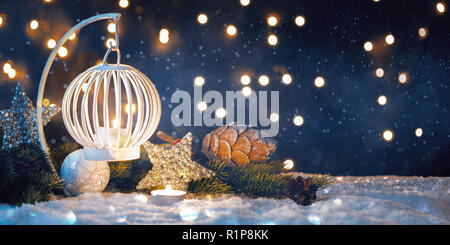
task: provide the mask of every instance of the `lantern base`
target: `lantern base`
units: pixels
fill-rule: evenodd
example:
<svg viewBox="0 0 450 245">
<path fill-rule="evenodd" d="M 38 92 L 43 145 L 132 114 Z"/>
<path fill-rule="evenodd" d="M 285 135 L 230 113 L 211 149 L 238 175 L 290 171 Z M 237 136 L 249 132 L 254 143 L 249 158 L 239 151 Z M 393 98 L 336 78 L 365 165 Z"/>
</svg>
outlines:
<svg viewBox="0 0 450 245">
<path fill-rule="evenodd" d="M 94 148 L 84 147 L 84 156 L 86 160 L 93 161 L 121 161 L 134 160 L 139 158 L 140 156 L 140 147 L 122 148 L 114 149 L 110 149 Z"/>
</svg>

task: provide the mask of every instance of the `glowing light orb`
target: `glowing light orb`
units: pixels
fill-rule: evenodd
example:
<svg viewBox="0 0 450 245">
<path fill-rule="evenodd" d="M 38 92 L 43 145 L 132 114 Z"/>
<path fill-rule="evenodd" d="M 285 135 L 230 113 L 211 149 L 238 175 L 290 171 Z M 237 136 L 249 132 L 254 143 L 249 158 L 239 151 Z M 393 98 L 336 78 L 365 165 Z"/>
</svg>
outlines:
<svg viewBox="0 0 450 245">
<path fill-rule="evenodd" d="M 194 83 L 196 86 L 203 86 L 205 82 L 205 79 L 203 77 L 199 76 L 197 76 L 196 78 L 195 76 Z"/>
<path fill-rule="evenodd" d="M 267 39 L 268 44 L 272 46 L 276 46 L 278 43 L 278 39 L 276 35 L 274 34 L 270 34 Z"/>
<path fill-rule="evenodd" d="M 208 20 L 208 19 L 207 15 L 202 13 L 203 14 L 199 14 L 197 18 L 198 23 L 202 24 L 206 24 Z"/>
<path fill-rule="evenodd" d="M 395 42 L 395 39 L 393 35 L 391 34 L 390 34 L 386 36 L 385 39 L 386 44 L 391 45 Z"/>
<path fill-rule="evenodd" d="M 387 97 L 383 95 L 382 95 L 378 97 L 377 102 L 381 105 L 385 105 L 387 102 Z"/>
<path fill-rule="evenodd" d="M 269 77 L 265 75 L 261 75 L 258 80 L 258 81 L 261 86 L 266 86 L 268 85 L 270 81 Z"/>
<path fill-rule="evenodd" d="M 106 47 L 109 48 L 116 46 L 116 40 L 112 38 L 109 38 L 105 43 Z"/>
<path fill-rule="evenodd" d="M 428 33 L 427 34 L 427 29 L 424 27 L 420 28 L 419 27 L 418 33 L 419 37 L 424 38 L 426 37 Z"/>
<path fill-rule="evenodd" d="M 56 41 L 53 39 L 49 39 L 47 42 L 47 47 L 51 49 L 53 49 L 56 45 Z"/>
<path fill-rule="evenodd" d="M 127 8 L 129 5 L 129 1 L 127 0 L 120 0 L 119 2 L 119 6 L 122 8 Z"/>
<path fill-rule="evenodd" d="M 30 23 L 30 28 L 33 30 L 37 29 L 39 25 L 38 21 L 36 20 L 32 20 Z"/>
<path fill-rule="evenodd" d="M 249 85 L 251 83 L 251 79 L 250 76 L 245 74 L 246 75 L 242 75 L 240 79 L 240 81 L 242 85 Z"/>
<path fill-rule="evenodd" d="M 398 81 L 402 84 L 406 83 L 407 81 L 407 77 L 406 73 L 401 73 L 398 78 Z"/>
<path fill-rule="evenodd" d="M 299 115 L 298 115 L 294 117 L 293 122 L 295 126 L 299 126 L 303 125 L 304 121 L 303 117 Z"/>
<path fill-rule="evenodd" d="M 444 3 L 442 2 L 438 2 L 436 5 L 436 9 L 439 14 L 443 14 L 446 10 L 446 7 Z"/>
<path fill-rule="evenodd" d="M 207 108 L 207 103 L 203 101 L 199 102 L 197 105 L 197 109 L 200 111 L 205 111 Z"/>
<path fill-rule="evenodd" d="M 10 79 L 13 79 L 16 75 L 16 70 L 12 68 L 8 71 L 8 75 Z"/>
<path fill-rule="evenodd" d="M 50 102 L 49 99 L 45 98 L 47 99 L 43 99 L 42 104 L 45 108 L 46 107 L 49 106 Z"/>
<path fill-rule="evenodd" d="M 292 83 L 292 76 L 289 74 L 284 74 L 282 77 L 282 83 L 285 83 L 283 84 L 288 85 Z"/>
<path fill-rule="evenodd" d="M 130 105 L 128 104 L 126 105 L 125 106 L 125 110 L 126 114 L 129 114 L 130 112 Z M 131 113 L 134 114 L 136 110 L 136 106 L 135 104 L 131 104 Z"/>
<path fill-rule="evenodd" d="M 119 128 L 120 127 L 120 123 L 119 120 L 115 119 L 114 118 L 112 125 L 113 123 L 113 128 Z"/>
<path fill-rule="evenodd" d="M 169 39 L 169 31 L 166 29 L 161 29 L 159 35 L 159 41 L 164 44 L 168 43 Z"/>
<path fill-rule="evenodd" d="M 392 131 L 390 130 L 385 130 L 383 133 L 383 139 L 386 141 L 391 141 L 393 139 L 394 135 Z"/>
<path fill-rule="evenodd" d="M 252 91 L 252 89 L 250 87 L 246 86 L 244 87 L 243 87 L 241 92 L 242 92 L 243 95 L 247 97 L 251 95 Z"/>
<path fill-rule="evenodd" d="M 52 0 L 44 0 L 45 3 L 49 3 L 53 1 Z"/>
<path fill-rule="evenodd" d="M 417 128 L 415 131 L 416 138 L 417 137 L 421 137 L 423 133 L 423 132 L 422 128 Z"/>
<path fill-rule="evenodd" d="M 116 25 L 113 23 L 109 23 L 111 24 L 108 24 L 107 28 L 108 32 L 113 33 L 115 33 L 116 29 Z"/>
<path fill-rule="evenodd" d="M 270 117 L 269 117 L 272 122 L 277 122 L 279 119 L 279 114 L 275 113 L 271 113 Z"/>
<path fill-rule="evenodd" d="M 166 29 L 161 29 L 159 34 L 161 35 L 159 36 L 169 36 L 169 31 Z"/>
<path fill-rule="evenodd" d="M 384 70 L 381 68 L 377 68 L 379 69 L 376 69 L 375 73 L 377 77 L 381 77 L 380 78 L 384 76 Z"/>
<path fill-rule="evenodd" d="M 9 72 L 12 68 L 11 64 L 9 63 L 4 63 L 3 68 L 3 72 L 7 74 L 9 73 Z"/>
<path fill-rule="evenodd" d="M 67 38 L 70 40 L 74 40 L 76 37 L 76 33 L 74 33 Z"/>
<path fill-rule="evenodd" d="M 323 87 L 325 84 L 325 79 L 323 77 L 319 76 L 320 77 L 316 77 L 314 81 L 315 86 L 319 88 Z"/>
<path fill-rule="evenodd" d="M 305 23 L 306 22 L 304 17 L 302 16 L 297 16 L 295 19 L 295 24 L 300 27 L 304 25 Z"/>
<path fill-rule="evenodd" d="M 61 57 L 65 57 L 68 55 L 68 51 L 67 48 L 66 48 L 62 46 L 63 47 L 60 47 L 58 51 L 58 55 Z"/>
<path fill-rule="evenodd" d="M 286 159 L 283 163 L 283 167 L 288 170 L 293 169 L 294 165 L 294 161 L 291 159 Z"/>
<path fill-rule="evenodd" d="M 240 0 L 240 4 L 243 6 L 248 6 L 250 4 L 250 0 Z"/>
<path fill-rule="evenodd" d="M 224 118 L 226 115 L 226 110 L 223 108 L 218 108 L 215 112 L 215 116 L 219 118 Z"/>
<path fill-rule="evenodd" d="M 82 85 L 82 88 L 83 92 L 86 92 L 88 87 L 88 83 L 86 83 Z"/>
<path fill-rule="evenodd" d="M 226 32 L 228 36 L 233 37 L 237 34 L 237 28 L 233 25 L 228 25 L 226 29 Z"/>
<path fill-rule="evenodd" d="M 0 15 L 0 25 L 1 27 L 3 23 L 3 19 Z"/>
<path fill-rule="evenodd" d="M 368 52 L 372 51 L 373 50 L 373 46 L 372 42 L 368 41 L 364 43 L 364 49 Z"/>
<path fill-rule="evenodd" d="M 267 20 L 268 25 L 273 27 L 277 25 L 278 24 L 278 20 L 276 16 L 271 15 L 271 16 L 268 17 Z"/>
</svg>

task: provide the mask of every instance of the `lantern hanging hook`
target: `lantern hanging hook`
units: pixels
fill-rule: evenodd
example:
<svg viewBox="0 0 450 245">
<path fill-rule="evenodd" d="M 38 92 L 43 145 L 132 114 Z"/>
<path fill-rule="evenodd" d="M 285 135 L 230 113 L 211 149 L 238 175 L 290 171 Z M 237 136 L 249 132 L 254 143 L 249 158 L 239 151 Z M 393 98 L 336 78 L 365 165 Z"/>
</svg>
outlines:
<svg viewBox="0 0 450 245">
<path fill-rule="evenodd" d="M 49 166 L 51 168 L 52 172 L 57 173 L 51 160 L 43 129 L 42 116 L 42 104 L 44 93 L 45 86 L 51 67 L 59 49 L 69 38 L 72 34 L 78 31 L 84 27 L 90 24 L 101 20 L 110 19 L 114 20 L 116 32 L 115 33 L 116 45 L 114 45 L 114 49 L 119 49 L 119 44 L 118 21 L 121 15 L 118 13 L 105 13 L 107 14 L 102 14 L 91 17 L 82 21 L 70 29 L 60 40 L 52 51 L 45 65 L 41 78 L 39 86 L 38 95 L 36 104 L 37 110 L 37 126 L 40 144 L 42 149 L 46 155 Z"/>
</svg>

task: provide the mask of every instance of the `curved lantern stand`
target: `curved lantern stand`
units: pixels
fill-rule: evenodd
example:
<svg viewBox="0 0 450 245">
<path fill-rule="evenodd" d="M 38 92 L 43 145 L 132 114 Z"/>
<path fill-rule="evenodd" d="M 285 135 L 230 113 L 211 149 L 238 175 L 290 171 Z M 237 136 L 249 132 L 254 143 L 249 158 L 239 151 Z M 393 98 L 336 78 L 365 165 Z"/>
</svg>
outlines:
<svg viewBox="0 0 450 245">
<path fill-rule="evenodd" d="M 47 61 L 42 74 L 39 87 L 37 101 L 37 114 L 38 132 L 40 144 L 42 149 L 47 156 L 49 165 L 53 172 L 56 173 L 56 171 L 52 163 L 49 152 L 44 133 L 42 119 L 42 103 L 44 92 L 46 82 L 52 65 L 55 58 L 60 47 L 62 47 L 71 35 L 86 26 L 97 21 L 109 19 L 113 19 L 115 24 L 116 30 L 115 34 L 116 44 L 114 48 L 118 50 L 119 46 L 118 29 L 118 21 L 121 15 L 118 13 L 107 13 L 91 17 L 82 21 L 69 30 L 60 40 L 52 51 Z"/>
</svg>

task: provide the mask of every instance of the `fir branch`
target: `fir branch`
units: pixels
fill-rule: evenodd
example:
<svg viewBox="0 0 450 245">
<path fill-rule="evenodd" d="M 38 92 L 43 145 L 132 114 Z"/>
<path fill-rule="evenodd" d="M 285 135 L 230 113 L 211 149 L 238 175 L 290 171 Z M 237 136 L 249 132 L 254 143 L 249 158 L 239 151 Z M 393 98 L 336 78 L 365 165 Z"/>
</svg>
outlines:
<svg viewBox="0 0 450 245">
<path fill-rule="evenodd" d="M 314 184 L 317 188 L 319 190 L 324 188 L 332 184 L 332 179 L 330 175 L 328 174 L 315 174 L 311 177 L 312 179 L 312 184 Z"/>
<path fill-rule="evenodd" d="M 213 178 L 203 178 L 205 179 L 191 181 L 188 185 L 188 191 L 192 193 L 201 194 L 223 194 L 232 193 L 233 191 L 231 187 L 226 183 L 220 179 L 216 177 L 211 177 Z"/>
</svg>

